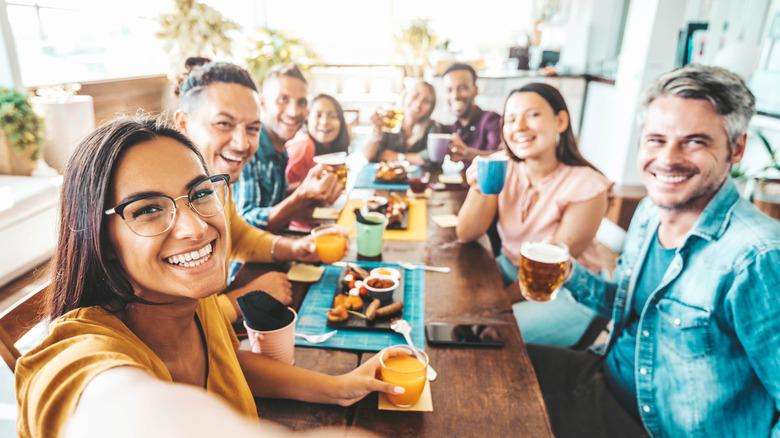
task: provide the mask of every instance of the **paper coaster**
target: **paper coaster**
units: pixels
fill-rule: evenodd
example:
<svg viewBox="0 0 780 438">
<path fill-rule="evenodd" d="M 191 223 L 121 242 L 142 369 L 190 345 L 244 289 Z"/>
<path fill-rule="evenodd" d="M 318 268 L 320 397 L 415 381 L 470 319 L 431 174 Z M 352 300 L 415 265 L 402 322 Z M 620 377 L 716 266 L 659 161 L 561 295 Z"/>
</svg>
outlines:
<svg viewBox="0 0 780 438">
<path fill-rule="evenodd" d="M 458 173 L 452 174 L 443 174 L 439 175 L 438 180 L 440 183 L 449 184 L 462 184 L 463 180 L 462 176 Z"/>
<path fill-rule="evenodd" d="M 326 220 L 334 220 L 338 219 L 340 213 L 339 209 L 323 207 L 318 207 L 313 210 L 312 217 L 313 219 Z"/>
<path fill-rule="evenodd" d="M 288 278 L 290 281 L 305 282 L 315 282 L 319 280 L 324 272 L 324 268 L 321 266 L 317 266 L 299 263 L 293 265 L 288 272 Z"/>
<path fill-rule="evenodd" d="M 393 405 L 387 398 L 384 393 L 378 393 L 378 409 L 381 410 L 406 411 L 433 412 L 432 397 L 430 387 L 430 383 L 427 380 L 421 396 L 417 403 L 414 405 L 406 408 Z"/>
<path fill-rule="evenodd" d="M 441 215 L 433 216 L 432 219 L 439 227 L 444 228 L 449 228 L 457 226 L 457 216 L 453 214 L 449 214 L 445 215 Z"/>
</svg>

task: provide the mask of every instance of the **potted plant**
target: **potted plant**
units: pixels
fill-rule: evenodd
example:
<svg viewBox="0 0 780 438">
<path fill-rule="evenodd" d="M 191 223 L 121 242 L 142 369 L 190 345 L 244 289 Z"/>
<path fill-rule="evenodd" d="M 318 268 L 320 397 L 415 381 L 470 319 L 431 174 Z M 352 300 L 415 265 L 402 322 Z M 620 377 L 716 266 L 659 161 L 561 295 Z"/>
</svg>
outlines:
<svg viewBox="0 0 780 438">
<path fill-rule="evenodd" d="M 319 57 L 313 49 L 302 40 L 290 36 L 281 31 L 265 27 L 257 29 L 255 36 L 250 42 L 246 62 L 249 71 L 260 86 L 266 74 L 273 66 L 288 63 L 296 63 L 304 72 L 312 64 L 318 61 Z"/>
<path fill-rule="evenodd" d="M 225 18 L 219 11 L 203 3 L 193 0 L 175 0 L 175 10 L 169 14 L 164 14 L 159 18 L 161 30 L 155 35 L 165 41 L 165 48 L 171 57 L 172 71 L 174 75 L 180 73 L 187 58 L 193 56 L 204 56 L 214 58 L 222 56 L 229 57 L 232 51 L 232 41 L 228 34 L 241 28 L 238 24 Z"/>
<path fill-rule="evenodd" d="M 768 154 L 770 162 L 757 172 L 750 181 L 749 187 L 746 191 L 749 198 L 757 207 L 772 217 L 780 219 L 780 163 L 778 160 L 778 153 L 772 146 L 766 137 L 760 130 L 756 129 L 755 132 Z"/>
<path fill-rule="evenodd" d="M 42 119 L 34 112 L 26 95 L 14 89 L 0 88 L 0 174 L 25 175 L 30 175 L 35 166 L 43 140 L 44 134 Z"/>
<path fill-rule="evenodd" d="M 407 76 L 422 77 L 424 69 L 429 66 L 429 56 L 433 50 L 437 47 L 438 38 L 430 28 L 428 19 L 416 19 L 400 31 L 395 37 L 397 51 L 401 54 L 407 65 Z"/>
</svg>

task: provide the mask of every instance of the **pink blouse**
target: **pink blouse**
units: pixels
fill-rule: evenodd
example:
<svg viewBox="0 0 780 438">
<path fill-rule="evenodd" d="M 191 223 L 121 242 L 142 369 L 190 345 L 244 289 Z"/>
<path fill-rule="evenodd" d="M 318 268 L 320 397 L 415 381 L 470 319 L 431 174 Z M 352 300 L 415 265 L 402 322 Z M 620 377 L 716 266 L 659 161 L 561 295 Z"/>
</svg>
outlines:
<svg viewBox="0 0 780 438">
<path fill-rule="evenodd" d="M 303 131 L 299 131 L 296 135 L 285 144 L 289 159 L 286 169 L 286 177 L 288 185 L 293 185 L 301 182 L 306 176 L 311 168 L 315 166 L 313 158 L 315 155 L 315 146 L 311 137 Z"/>
<path fill-rule="evenodd" d="M 498 208 L 499 214 L 498 231 L 502 241 L 502 251 L 516 266 L 519 262 L 520 248 L 524 241 L 541 241 L 554 235 L 560 223 L 563 214 L 568 205 L 588 200 L 611 189 L 612 182 L 603 175 L 587 166 L 572 166 L 560 164 L 556 170 L 532 187 L 528 178 L 525 164 L 509 159 L 504 188 L 498 196 Z M 593 243 L 576 259 L 582 264 L 596 273 L 601 270 Z"/>
</svg>

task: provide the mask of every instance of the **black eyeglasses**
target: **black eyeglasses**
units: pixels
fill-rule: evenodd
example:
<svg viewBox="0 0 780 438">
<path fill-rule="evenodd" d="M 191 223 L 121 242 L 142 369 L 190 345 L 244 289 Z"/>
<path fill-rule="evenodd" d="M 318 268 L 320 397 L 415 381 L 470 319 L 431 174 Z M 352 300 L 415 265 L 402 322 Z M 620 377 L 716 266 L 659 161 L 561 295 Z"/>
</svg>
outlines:
<svg viewBox="0 0 780 438">
<path fill-rule="evenodd" d="M 186 204 L 193 211 L 203 217 L 211 217 L 221 213 L 227 196 L 229 177 L 226 173 L 202 178 L 194 183 L 187 194 L 175 198 L 165 195 L 148 195 L 128 200 L 110 209 L 104 211 L 105 216 L 115 214 L 121 217 L 131 230 L 140 236 L 151 237 L 167 232 L 173 226 L 177 210 L 176 203 L 179 199 L 186 198 Z"/>
</svg>

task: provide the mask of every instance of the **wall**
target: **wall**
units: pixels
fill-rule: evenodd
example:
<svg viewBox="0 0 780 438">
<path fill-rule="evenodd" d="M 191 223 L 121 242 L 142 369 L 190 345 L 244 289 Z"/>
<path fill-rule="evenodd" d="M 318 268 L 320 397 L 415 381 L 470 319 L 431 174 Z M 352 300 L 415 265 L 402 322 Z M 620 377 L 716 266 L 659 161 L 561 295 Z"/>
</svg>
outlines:
<svg viewBox="0 0 780 438">
<path fill-rule="evenodd" d="M 97 126 L 119 114 L 125 114 L 134 115 L 141 110 L 145 112 L 156 114 L 170 107 L 169 103 L 172 92 L 171 86 L 166 76 L 151 76 L 139 78 L 105 81 L 83 84 L 79 94 L 92 96 L 94 100 L 95 121 Z"/>
</svg>

